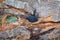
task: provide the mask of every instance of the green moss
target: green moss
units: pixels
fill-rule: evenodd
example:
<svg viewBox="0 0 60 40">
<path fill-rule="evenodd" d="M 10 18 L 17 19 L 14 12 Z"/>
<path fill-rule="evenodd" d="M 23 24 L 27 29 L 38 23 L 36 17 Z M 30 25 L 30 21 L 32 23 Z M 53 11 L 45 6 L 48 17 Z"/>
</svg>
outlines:
<svg viewBox="0 0 60 40">
<path fill-rule="evenodd" d="M 17 21 L 17 17 L 13 16 L 9 16 L 11 17 L 7 17 L 6 21 L 9 23 L 9 22 L 13 22 Z"/>
</svg>

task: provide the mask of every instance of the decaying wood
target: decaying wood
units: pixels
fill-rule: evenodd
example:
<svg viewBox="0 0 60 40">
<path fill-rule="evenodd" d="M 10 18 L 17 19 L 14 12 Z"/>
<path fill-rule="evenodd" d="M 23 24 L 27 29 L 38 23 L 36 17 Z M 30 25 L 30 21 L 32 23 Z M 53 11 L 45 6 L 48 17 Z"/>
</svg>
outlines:
<svg viewBox="0 0 60 40">
<path fill-rule="evenodd" d="M 51 26 L 55 27 L 60 26 L 60 23 L 42 23 L 40 22 L 49 21 L 53 21 L 52 16 L 53 18 L 53 15 L 45 16 L 47 17 L 38 18 L 38 21 L 33 23 L 30 22 L 24 18 L 21 18 L 19 17 L 17 22 L 12 23 L 8 24 L 5 23 L 7 23 L 6 20 L 7 15 L 5 15 L 2 20 L 2 28 L 1 26 L 2 30 L 1 28 L 2 31 L 13 29 L 13 28 L 18 25 L 22 26 L 26 26 L 26 28 L 31 29 L 38 27 L 38 28 L 45 29 L 47 27 L 51 27 Z M 28 12 L 27 12 L 23 9 L 18 9 L 12 6 L 6 5 L 7 6 L 11 9 L 17 12 L 22 12 L 27 15 L 28 14 L 30 13 Z"/>
<path fill-rule="evenodd" d="M 52 15 L 50 15 L 42 18 L 38 18 L 38 21 L 31 24 L 37 24 L 41 22 L 48 21 L 53 21 L 52 17 L 54 16 Z"/>
<path fill-rule="evenodd" d="M 25 19 L 23 17 L 19 18 L 21 17 L 18 17 L 18 21 L 9 23 L 6 22 L 6 18 L 11 14 L 4 14 L 2 20 L 2 25 L 0 25 L 0 31 L 10 30 L 16 27 L 16 26 L 20 26 L 25 25 L 25 24 L 27 21 L 29 25 L 29 22 Z"/>
<path fill-rule="evenodd" d="M 17 12 L 25 14 L 23 15 L 28 15 L 30 13 L 26 11 L 26 10 L 13 7 L 14 6 L 6 5 L 8 7 L 12 10 L 16 11 Z"/>
<path fill-rule="evenodd" d="M 14 29 L 12 28 L 16 28 L 14 27 L 18 25 L 22 26 L 26 26 L 26 28 L 31 29 L 38 27 L 38 28 L 45 29 L 45 28 L 53 26 L 55 28 L 60 26 L 60 23 L 39 23 L 33 24 L 27 20 L 23 18 L 19 18 L 19 21 L 12 23 L 8 24 L 4 24 L 6 23 L 6 19 L 4 18 L 8 15 L 6 15 L 4 16 L 2 22 L 3 20 L 2 24 L 3 23 L 2 31 Z M 46 19 L 48 17 L 49 19 L 50 17 L 47 16 L 47 17 L 46 17 L 45 17 L 45 21 Z M 42 17 L 43 21 L 44 21 L 44 19 Z M 0 26 L 0 28 L 1 28 L 1 27 Z"/>
<path fill-rule="evenodd" d="M 13 22 L 16 23 L 16 24 L 10 23 L 9 24 L 6 22 L 6 19 L 8 15 L 7 14 L 5 14 L 2 19 L 2 25 L 0 25 L 1 31 L 10 30 L 16 27 L 17 25 L 19 25 L 19 22 L 17 21 L 17 22 Z M 17 24 L 18 23 L 18 24 Z"/>
<path fill-rule="evenodd" d="M 2 19 L 2 24 L 6 23 L 6 19 L 7 15 L 5 14 Z"/>
</svg>

